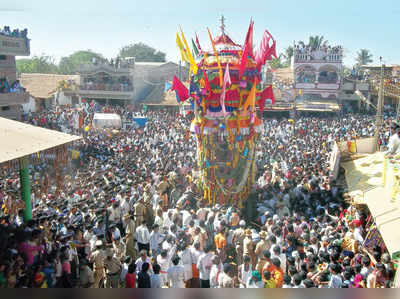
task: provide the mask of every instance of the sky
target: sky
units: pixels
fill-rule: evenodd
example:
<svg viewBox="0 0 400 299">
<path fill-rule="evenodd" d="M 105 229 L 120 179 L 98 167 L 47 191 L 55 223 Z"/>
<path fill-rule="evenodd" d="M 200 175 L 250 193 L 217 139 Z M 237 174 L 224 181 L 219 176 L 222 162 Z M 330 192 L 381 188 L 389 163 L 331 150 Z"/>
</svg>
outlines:
<svg viewBox="0 0 400 299">
<path fill-rule="evenodd" d="M 333 45 L 342 45 L 345 50 L 344 64 L 348 66 L 354 65 L 357 51 L 363 48 L 370 50 L 373 55 L 374 63 L 378 63 L 381 55 L 385 64 L 400 64 L 400 0 L 363 1 L 359 0 L 282 0 L 278 1 L 262 0 L 212 0 L 193 1 L 187 0 L 153 0 L 149 1 L 127 0 L 70 0 L 66 1 L 42 0 L 14 0 L 0 2 L 0 28 L 6 25 L 12 28 L 28 29 L 28 36 L 31 40 L 31 56 L 43 54 L 52 55 L 58 62 L 61 57 L 71 55 L 74 51 L 90 49 L 101 54 L 108 58 L 116 57 L 121 47 L 132 43 L 143 42 L 167 54 L 167 61 L 179 61 L 179 54 L 175 41 L 176 33 L 180 25 L 188 40 L 198 32 L 200 43 L 209 47 L 208 26 L 214 36 L 220 33 L 219 20 L 223 13 L 226 20 L 226 31 L 235 42 L 243 44 L 250 20 L 254 19 L 254 43 L 257 48 L 265 28 L 277 39 L 278 54 L 295 41 L 303 40 L 307 42 L 310 35 L 321 35 Z"/>
</svg>

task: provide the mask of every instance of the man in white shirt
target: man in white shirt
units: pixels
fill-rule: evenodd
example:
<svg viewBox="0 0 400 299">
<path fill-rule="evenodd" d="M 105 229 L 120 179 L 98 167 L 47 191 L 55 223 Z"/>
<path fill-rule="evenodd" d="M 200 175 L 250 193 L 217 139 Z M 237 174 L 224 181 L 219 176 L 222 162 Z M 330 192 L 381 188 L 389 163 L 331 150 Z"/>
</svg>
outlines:
<svg viewBox="0 0 400 299">
<path fill-rule="evenodd" d="M 389 149 L 385 152 L 385 156 L 392 156 L 399 152 L 400 152 L 400 138 L 398 134 L 399 130 L 400 127 L 395 123 L 393 123 L 392 122 L 390 131 L 391 135 L 389 139 L 388 148 Z"/>
<path fill-rule="evenodd" d="M 146 225 L 146 220 L 143 220 L 141 225 L 136 229 L 136 238 L 139 252 L 140 251 L 145 250 L 148 252 L 150 251 L 150 234 Z"/>
<path fill-rule="evenodd" d="M 210 273 L 212 265 L 212 255 L 210 252 L 210 246 L 206 246 L 204 252 L 199 258 L 197 265 L 198 270 L 199 268 L 200 282 L 200 287 L 203 288 L 210 288 Z"/>
<path fill-rule="evenodd" d="M 160 265 L 161 284 L 161 286 L 165 286 L 167 284 L 168 280 L 167 276 L 168 270 L 170 266 L 170 260 L 168 256 L 168 251 L 166 250 L 162 250 L 160 254 L 157 257 L 157 264 Z"/>
<path fill-rule="evenodd" d="M 184 275 L 185 287 L 187 288 L 191 288 L 191 281 L 193 277 L 192 264 L 192 257 L 191 253 L 190 248 L 185 245 L 187 244 L 185 244 L 183 249 L 179 254 L 182 266 L 184 267 Z"/>
<path fill-rule="evenodd" d="M 180 266 L 179 264 L 179 260 L 180 260 L 178 256 L 175 256 L 172 260 L 173 266 L 172 266 L 168 269 L 168 273 L 167 275 L 170 288 L 183 288 L 185 287 L 184 280 L 185 279 L 184 274 L 184 267 Z"/>
<path fill-rule="evenodd" d="M 219 257 L 216 255 L 215 254 L 212 258 L 212 261 L 213 265 L 210 272 L 210 288 L 218 288 L 218 279 L 221 272 L 222 270 L 223 272 L 223 265 L 220 261 Z"/>
<path fill-rule="evenodd" d="M 153 230 L 150 235 L 150 252 L 151 252 L 153 256 L 157 256 L 160 252 L 160 245 L 162 241 L 162 236 L 160 232 L 159 231 L 159 226 L 156 224 L 153 225 Z"/>
<path fill-rule="evenodd" d="M 142 267 L 144 263 L 148 263 L 150 267 L 149 271 L 150 269 L 152 272 L 151 265 L 152 265 L 150 260 L 147 256 L 147 254 L 145 250 L 143 250 L 139 252 L 140 257 L 136 260 L 136 264 L 135 262 L 137 269 L 136 267 L 136 272 L 139 273 L 142 269 Z"/>
</svg>

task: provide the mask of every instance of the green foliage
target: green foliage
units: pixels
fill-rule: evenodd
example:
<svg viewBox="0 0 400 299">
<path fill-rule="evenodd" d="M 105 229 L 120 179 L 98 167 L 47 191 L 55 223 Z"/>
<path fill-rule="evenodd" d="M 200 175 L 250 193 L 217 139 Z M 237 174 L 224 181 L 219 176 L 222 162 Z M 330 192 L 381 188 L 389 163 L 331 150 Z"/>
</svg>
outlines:
<svg viewBox="0 0 400 299">
<path fill-rule="evenodd" d="M 285 51 L 283 55 L 285 59 L 285 63 L 286 67 L 290 66 L 292 57 L 293 57 L 294 53 L 294 51 L 293 46 L 289 46 L 289 47 L 285 49 Z"/>
<path fill-rule="evenodd" d="M 32 58 L 20 59 L 16 60 L 16 63 L 17 73 L 45 73 L 49 74 L 53 73 L 57 73 L 57 66 L 54 61 L 54 59 L 50 56 L 43 54 L 40 56 L 33 56 Z"/>
<path fill-rule="evenodd" d="M 323 46 L 327 46 L 328 45 L 328 41 L 323 39 L 325 38 L 323 36 L 315 35 L 316 36 L 311 36 L 309 37 L 309 41 L 307 45 L 302 41 L 299 41 L 299 45 L 303 46 L 304 47 L 306 46 L 311 47 L 312 50 L 315 50 Z"/>
<path fill-rule="evenodd" d="M 373 55 L 371 54 L 369 50 L 365 49 L 361 49 L 358 53 L 357 51 L 357 56 L 356 60 L 357 62 L 357 66 L 366 65 L 373 62 L 373 58 L 372 60 Z"/>
<path fill-rule="evenodd" d="M 286 63 L 281 60 L 285 57 L 284 56 L 283 54 L 278 54 L 280 55 L 276 58 L 270 60 L 269 63 L 270 67 L 273 69 L 283 68 L 287 67 Z"/>
<path fill-rule="evenodd" d="M 89 64 L 92 63 L 92 59 L 95 58 L 99 60 L 104 60 L 103 56 L 90 50 L 80 50 L 82 51 L 77 51 L 72 54 L 71 55 L 66 57 L 62 57 L 60 62 L 59 65 L 59 70 L 58 70 L 60 74 L 74 74 L 78 71 L 80 66 L 85 64 Z"/>
<path fill-rule="evenodd" d="M 128 45 L 122 48 L 119 53 L 119 56 L 123 58 L 130 57 L 135 57 L 136 62 L 165 62 L 166 60 L 166 55 L 164 52 L 158 51 L 155 49 L 143 43 L 137 43 L 129 45 Z"/>
</svg>

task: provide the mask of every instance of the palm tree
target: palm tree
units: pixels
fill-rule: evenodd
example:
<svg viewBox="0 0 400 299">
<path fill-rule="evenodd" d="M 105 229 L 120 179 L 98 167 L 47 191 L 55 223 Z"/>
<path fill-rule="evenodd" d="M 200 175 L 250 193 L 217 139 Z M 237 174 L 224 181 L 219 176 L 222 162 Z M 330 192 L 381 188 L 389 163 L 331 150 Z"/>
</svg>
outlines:
<svg viewBox="0 0 400 299">
<path fill-rule="evenodd" d="M 373 62 L 373 58 L 372 60 L 373 55 L 371 54 L 369 50 L 365 49 L 361 49 L 358 53 L 357 51 L 357 59 L 356 57 L 357 64 L 358 66 L 365 65 L 369 64 L 369 63 Z"/>
<path fill-rule="evenodd" d="M 290 67 L 291 61 L 292 56 L 293 58 L 294 52 L 293 46 L 289 46 L 289 47 L 285 49 L 284 58 L 285 56 L 286 62 L 285 64 Z"/>
<path fill-rule="evenodd" d="M 284 63 L 282 63 L 282 58 L 286 57 L 281 53 L 277 58 L 274 58 L 269 61 L 269 64 L 272 69 L 275 69 L 282 68 L 286 67 Z"/>
<path fill-rule="evenodd" d="M 310 36 L 308 46 L 313 50 L 315 50 L 321 48 L 323 46 L 327 46 L 328 42 L 326 39 L 324 42 L 324 37 L 322 36 L 317 35 L 315 36 Z"/>
</svg>

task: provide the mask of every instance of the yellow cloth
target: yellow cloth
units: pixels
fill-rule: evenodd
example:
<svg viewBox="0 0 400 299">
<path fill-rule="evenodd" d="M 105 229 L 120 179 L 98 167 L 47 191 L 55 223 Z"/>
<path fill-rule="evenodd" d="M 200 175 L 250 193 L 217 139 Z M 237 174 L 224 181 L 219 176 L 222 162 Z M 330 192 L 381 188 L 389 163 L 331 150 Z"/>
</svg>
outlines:
<svg viewBox="0 0 400 299">
<path fill-rule="evenodd" d="M 265 288 L 276 288 L 276 284 L 274 280 L 272 279 L 265 281 Z"/>
<path fill-rule="evenodd" d="M 185 46 L 186 52 L 186 54 L 189 60 L 188 62 L 189 62 L 191 66 L 190 68 L 195 75 L 197 74 L 198 69 L 197 64 L 196 64 L 194 59 L 190 51 L 190 49 L 188 45 L 184 35 L 182 29 L 181 30 L 182 40 Z"/>
<path fill-rule="evenodd" d="M 76 150 L 72 150 L 72 159 L 76 160 L 77 159 L 79 158 L 80 154 L 80 152 Z"/>
<path fill-rule="evenodd" d="M 176 33 L 176 43 L 180 51 L 182 61 L 184 61 L 189 62 L 189 58 L 188 58 L 185 50 L 181 40 L 178 33 Z"/>
</svg>

